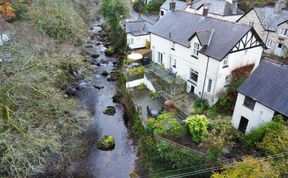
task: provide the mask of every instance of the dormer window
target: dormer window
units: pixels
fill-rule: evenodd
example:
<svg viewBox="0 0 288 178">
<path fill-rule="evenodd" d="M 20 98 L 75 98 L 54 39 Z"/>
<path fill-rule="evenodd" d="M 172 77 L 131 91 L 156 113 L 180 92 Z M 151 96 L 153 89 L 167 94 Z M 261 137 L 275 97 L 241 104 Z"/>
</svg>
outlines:
<svg viewBox="0 0 288 178">
<path fill-rule="evenodd" d="M 193 49 L 192 57 L 196 58 L 197 60 L 198 58 L 200 45 L 198 44 L 200 43 L 194 42 Z"/>
</svg>

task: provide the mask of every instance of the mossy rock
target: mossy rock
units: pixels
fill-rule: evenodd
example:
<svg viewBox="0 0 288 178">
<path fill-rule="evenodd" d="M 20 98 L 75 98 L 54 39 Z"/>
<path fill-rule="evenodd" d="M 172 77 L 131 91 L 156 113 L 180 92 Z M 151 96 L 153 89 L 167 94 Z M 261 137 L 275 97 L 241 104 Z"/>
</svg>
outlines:
<svg viewBox="0 0 288 178">
<path fill-rule="evenodd" d="M 115 94 L 112 98 L 114 103 L 120 103 L 121 97 L 119 94 Z"/>
<path fill-rule="evenodd" d="M 112 56 L 115 52 L 114 48 L 110 47 L 105 50 L 105 55 L 108 56 Z"/>
<path fill-rule="evenodd" d="M 105 69 L 101 74 L 103 76 L 107 77 L 109 74 Z"/>
<path fill-rule="evenodd" d="M 103 113 L 107 115 L 113 115 L 117 112 L 116 111 L 115 107 L 111 106 L 108 106 L 104 112 Z"/>
<path fill-rule="evenodd" d="M 105 135 L 105 136 L 101 138 L 101 139 L 97 144 L 97 148 L 104 151 L 113 150 L 115 147 L 115 140 L 113 136 L 111 135 Z"/>
</svg>

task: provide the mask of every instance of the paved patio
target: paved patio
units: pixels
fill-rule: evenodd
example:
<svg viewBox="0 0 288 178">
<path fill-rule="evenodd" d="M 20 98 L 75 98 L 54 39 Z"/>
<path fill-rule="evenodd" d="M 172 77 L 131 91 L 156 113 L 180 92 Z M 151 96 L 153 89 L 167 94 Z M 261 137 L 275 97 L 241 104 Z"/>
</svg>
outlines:
<svg viewBox="0 0 288 178">
<path fill-rule="evenodd" d="M 151 91 L 150 91 L 147 89 L 141 90 L 134 88 L 135 89 L 130 89 L 130 92 L 133 97 L 132 99 L 133 101 L 141 111 L 142 117 L 145 122 L 148 118 L 147 111 L 147 107 L 148 105 L 150 109 L 155 110 L 160 110 L 163 106 L 163 104 L 157 99 L 152 99 L 150 96 Z"/>
</svg>

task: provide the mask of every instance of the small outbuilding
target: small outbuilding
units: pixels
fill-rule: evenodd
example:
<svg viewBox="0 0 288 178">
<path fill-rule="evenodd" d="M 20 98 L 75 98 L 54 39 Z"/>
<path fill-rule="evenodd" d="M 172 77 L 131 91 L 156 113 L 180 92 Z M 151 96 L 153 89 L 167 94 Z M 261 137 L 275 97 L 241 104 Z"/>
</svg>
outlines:
<svg viewBox="0 0 288 178">
<path fill-rule="evenodd" d="M 232 125 L 237 129 L 244 133 L 247 133 L 252 130 L 256 128 L 262 124 L 271 121 L 275 115 L 280 115 L 284 116 L 284 118 L 288 119 L 288 70 L 287 66 L 280 65 L 273 62 L 267 60 L 263 60 L 255 70 L 248 78 L 238 89 L 238 95 L 232 119 Z"/>
</svg>

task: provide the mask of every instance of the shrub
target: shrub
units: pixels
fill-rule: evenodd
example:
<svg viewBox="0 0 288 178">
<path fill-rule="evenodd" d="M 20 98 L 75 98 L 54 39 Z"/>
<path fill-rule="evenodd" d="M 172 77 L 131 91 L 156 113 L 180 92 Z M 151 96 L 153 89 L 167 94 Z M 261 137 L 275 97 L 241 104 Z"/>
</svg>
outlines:
<svg viewBox="0 0 288 178">
<path fill-rule="evenodd" d="M 152 129 L 153 131 L 161 136 L 164 136 L 170 138 L 174 140 L 179 138 L 183 136 L 185 131 L 183 127 L 177 120 L 174 114 L 172 113 L 164 113 L 160 115 L 155 119 L 156 118 L 152 118 L 148 119 L 148 123 L 147 124 L 148 128 Z"/>
<path fill-rule="evenodd" d="M 273 133 L 277 133 L 281 131 L 284 127 L 283 123 L 275 121 L 271 121 L 271 122 L 263 124 L 243 137 L 242 140 L 242 141 L 246 147 L 251 149 L 252 148 L 257 148 L 257 144 L 262 142 L 265 137 L 268 133 L 272 134 Z"/>
<path fill-rule="evenodd" d="M 192 140 L 196 142 L 200 142 L 203 138 L 208 132 L 207 129 L 209 122 L 205 115 L 195 115 L 194 116 L 190 116 L 186 118 L 184 122 L 188 126 L 190 134 L 192 135 Z"/>
<path fill-rule="evenodd" d="M 159 12 L 160 8 L 162 4 L 163 3 L 159 2 L 152 1 L 150 2 L 144 6 L 145 11 L 149 13 L 155 12 Z"/>
<path fill-rule="evenodd" d="M 134 68 L 128 70 L 128 74 L 131 75 L 144 75 L 145 69 L 145 68 L 146 67 L 143 66 Z"/>
<path fill-rule="evenodd" d="M 150 49 L 150 43 L 147 39 L 146 42 L 145 46 L 147 48 L 145 49 Z"/>
<path fill-rule="evenodd" d="M 159 98 L 160 97 L 159 93 L 155 92 L 151 92 L 153 93 L 150 93 L 150 96 L 153 100 Z"/>
<path fill-rule="evenodd" d="M 147 87 L 145 83 L 141 83 L 137 88 L 137 89 L 142 90 L 148 89 L 147 88 Z"/>
<path fill-rule="evenodd" d="M 195 101 L 193 113 L 197 114 L 201 114 L 202 113 L 206 110 L 209 109 L 209 104 L 207 100 L 205 99 L 198 99 Z"/>
</svg>

